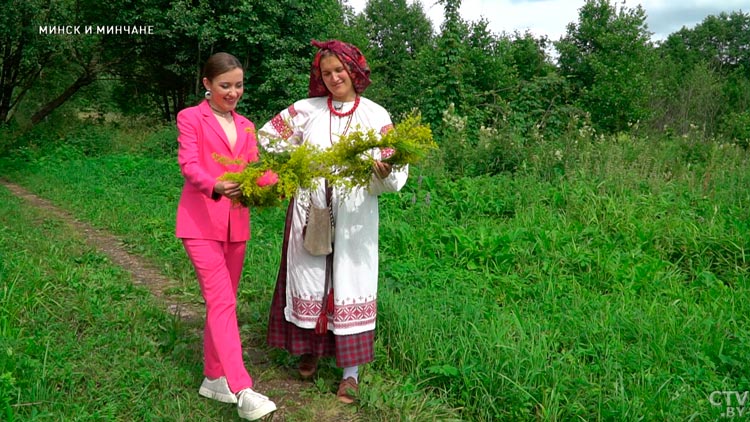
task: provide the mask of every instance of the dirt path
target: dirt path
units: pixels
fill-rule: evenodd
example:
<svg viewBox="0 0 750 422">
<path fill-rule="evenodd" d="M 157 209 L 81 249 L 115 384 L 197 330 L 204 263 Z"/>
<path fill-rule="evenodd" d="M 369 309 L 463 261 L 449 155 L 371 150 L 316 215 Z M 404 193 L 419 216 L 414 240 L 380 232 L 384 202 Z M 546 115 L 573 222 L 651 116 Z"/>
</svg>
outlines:
<svg viewBox="0 0 750 422">
<path fill-rule="evenodd" d="M 75 219 L 72 215 L 44 199 L 13 183 L 0 179 L 0 183 L 11 192 L 32 206 L 42 210 L 47 214 L 73 227 L 85 238 L 86 242 L 108 256 L 117 265 L 130 273 L 134 283 L 148 288 L 158 300 L 164 304 L 170 313 L 187 322 L 203 318 L 204 310 L 201 304 L 182 303 L 165 293 L 171 288 L 178 286 L 176 282 L 166 277 L 151 263 L 142 257 L 128 252 L 118 238 L 107 232 Z M 253 367 L 263 370 L 262 385 L 262 392 L 273 392 L 273 397 L 278 409 L 269 420 L 279 422 L 290 420 L 339 421 L 352 421 L 361 420 L 351 407 L 347 408 L 339 404 L 332 395 L 324 398 L 316 397 L 310 393 L 311 384 L 296 378 L 294 372 L 287 368 L 270 368 L 270 360 L 265 350 L 245 343 L 243 347 L 246 361 L 251 362 Z"/>
<path fill-rule="evenodd" d="M 165 293 L 170 287 L 175 287 L 176 283 L 162 275 L 159 270 L 139 256 L 132 254 L 125 250 L 121 241 L 113 235 L 93 227 L 86 223 L 77 220 L 70 214 L 60 209 L 48 201 L 35 195 L 18 185 L 5 181 L 1 181 L 3 185 L 15 195 L 35 207 L 75 228 L 85 238 L 86 242 L 108 256 L 116 265 L 121 267 L 130 273 L 135 283 L 145 286 L 158 298 L 166 304 L 169 312 L 184 319 L 191 319 L 201 317 L 203 311 L 202 307 L 196 304 L 188 304 L 171 301 Z"/>
</svg>

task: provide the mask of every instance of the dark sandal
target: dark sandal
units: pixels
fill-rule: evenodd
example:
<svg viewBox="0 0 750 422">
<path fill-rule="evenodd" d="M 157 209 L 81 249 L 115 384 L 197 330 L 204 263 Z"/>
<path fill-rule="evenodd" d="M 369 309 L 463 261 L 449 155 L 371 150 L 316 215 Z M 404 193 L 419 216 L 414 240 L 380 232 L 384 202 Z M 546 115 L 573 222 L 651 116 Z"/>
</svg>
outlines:
<svg viewBox="0 0 750 422">
<path fill-rule="evenodd" d="M 303 354 L 299 362 L 298 368 L 300 376 L 304 378 L 308 378 L 312 376 L 316 372 L 318 363 L 319 357 L 311 354 Z"/>
</svg>

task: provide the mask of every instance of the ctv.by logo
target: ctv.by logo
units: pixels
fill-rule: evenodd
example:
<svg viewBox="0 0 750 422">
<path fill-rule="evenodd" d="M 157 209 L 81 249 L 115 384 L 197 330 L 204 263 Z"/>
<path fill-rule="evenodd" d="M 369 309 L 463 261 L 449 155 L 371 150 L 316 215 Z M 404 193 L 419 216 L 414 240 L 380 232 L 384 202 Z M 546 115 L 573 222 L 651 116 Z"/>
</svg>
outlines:
<svg viewBox="0 0 750 422">
<path fill-rule="evenodd" d="M 750 397 L 750 391 L 745 391 L 741 392 L 737 391 L 713 391 L 709 396 L 709 401 L 713 407 L 722 407 L 723 411 L 720 416 L 723 418 L 740 418 L 750 416 L 750 407 L 748 401 Z"/>
</svg>

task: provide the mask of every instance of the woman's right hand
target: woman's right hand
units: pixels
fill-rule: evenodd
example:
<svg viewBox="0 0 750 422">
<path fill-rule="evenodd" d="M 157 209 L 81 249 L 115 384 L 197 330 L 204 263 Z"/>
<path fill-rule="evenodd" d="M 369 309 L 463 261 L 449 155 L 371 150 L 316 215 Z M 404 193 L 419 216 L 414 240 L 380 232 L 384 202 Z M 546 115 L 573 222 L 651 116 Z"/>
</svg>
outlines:
<svg viewBox="0 0 750 422">
<path fill-rule="evenodd" d="M 373 167 L 375 172 L 380 179 L 383 179 L 387 177 L 391 174 L 392 168 L 391 164 L 379 161 L 375 161 Z"/>
<path fill-rule="evenodd" d="M 226 181 L 218 181 L 214 187 L 214 191 L 220 195 L 225 196 L 230 199 L 236 199 L 240 197 L 241 193 L 240 184 L 236 182 Z"/>
</svg>

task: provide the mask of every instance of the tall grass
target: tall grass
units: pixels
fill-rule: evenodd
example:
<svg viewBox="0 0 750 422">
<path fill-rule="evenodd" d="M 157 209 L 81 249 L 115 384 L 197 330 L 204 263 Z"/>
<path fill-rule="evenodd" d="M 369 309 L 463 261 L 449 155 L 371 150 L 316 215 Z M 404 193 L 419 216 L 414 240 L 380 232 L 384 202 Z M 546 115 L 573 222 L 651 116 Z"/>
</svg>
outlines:
<svg viewBox="0 0 750 422">
<path fill-rule="evenodd" d="M 707 400 L 712 391 L 750 391 L 745 362 L 750 358 L 750 336 L 746 332 L 750 308 L 746 252 L 750 246 L 750 171 L 747 152 L 734 146 L 690 138 L 664 139 L 637 138 L 625 135 L 604 139 L 584 132 L 563 141 L 511 146 L 515 173 L 453 178 L 438 168 L 415 168 L 403 193 L 381 198 L 381 287 L 374 378 L 400 379 L 401 392 L 426 389 L 448 399 L 468 421 L 657 420 L 661 421 L 714 420 L 725 410 Z M 15 180 L 71 210 L 79 217 L 123 236 L 129 247 L 158 261 L 173 278 L 193 279 L 173 236 L 173 215 L 181 181 L 172 157 L 157 159 L 130 153 L 84 157 L 72 149 L 65 155 L 33 157 L 29 166 L 6 166 Z M 242 285 L 241 299 L 261 321 L 266 313 L 278 259 L 283 210 L 266 210 L 254 214 L 246 278 L 255 281 Z M 406 411 L 415 415 L 434 404 L 427 401 Z M 384 399 L 373 394 L 363 400 L 374 405 Z M 197 293 L 186 288 L 186 298 Z"/>
<path fill-rule="evenodd" d="M 750 338 L 745 331 L 750 309 L 746 252 L 750 246 L 748 207 L 750 174 L 746 152 L 733 146 L 698 142 L 688 139 L 658 141 L 623 136 L 577 146 L 549 144 L 536 150 L 539 163 L 513 175 L 467 178 L 451 181 L 433 176 L 411 186 L 399 197 L 388 198 L 381 224 L 384 266 L 380 332 L 383 336 L 385 362 L 409 373 L 422 385 L 443 391 L 465 409 L 464 415 L 471 420 L 713 420 L 723 411 L 707 401 L 711 391 L 747 391 L 750 387 L 743 365 L 750 356 Z"/>
</svg>

